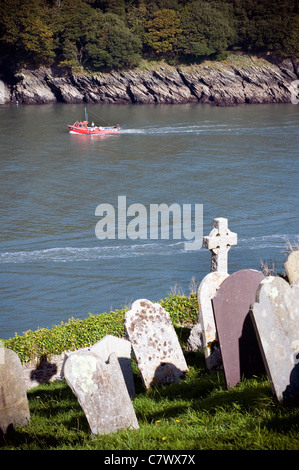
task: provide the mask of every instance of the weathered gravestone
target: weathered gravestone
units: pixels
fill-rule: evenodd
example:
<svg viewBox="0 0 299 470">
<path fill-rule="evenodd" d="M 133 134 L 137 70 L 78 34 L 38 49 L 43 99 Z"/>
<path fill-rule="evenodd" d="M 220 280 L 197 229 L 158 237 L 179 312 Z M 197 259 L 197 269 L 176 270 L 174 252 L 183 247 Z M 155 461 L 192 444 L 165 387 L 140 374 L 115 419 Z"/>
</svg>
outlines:
<svg viewBox="0 0 299 470">
<path fill-rule="evenodd" d="M 122 338 L 115 337 L 111 335 L 106 335 L 106 336 L 89 348 L 94 353 L 99 357 L 102 357 L 105 362 L 107 362 L 110 354 L 115 353 L 118 359 L 120 367 L 122 371 L 127 388 L 129 394 L 131 398 L 135 396 L 135 390 L 132 367 L 131 358 L 131 353 L 132 347 L 131 342 L 127 340 Z"/>
<path fill-rule="evenodd" d="M 203 329 L 201 323 L 196 323 L 192 328 L 189 335 L 186 345 L 186 350 L 189 351 L 194 351 L 203 350 L 204 346 L 203 339 Z"/>
<path fill-rule="evenodd" d="M 131 398 L 135 396 L 135 390 L 133 374 L 131 360 L 131 351 L 132 347 L 130 342 L 122 338 L 115 337 L 111 335 L 107 335 L 99 341 L 93 345 L 76 351 L 70 352 L 66 352 L 64 362 L 61 369 L 61 376 L 64 377 L 64 366 L 67 359 L 71 354 L 75 354 L 79 351 L 90 351 L 94 353 L 98 357 L 107 362 L 109 358 L 110 354 L 115 353 L 118 359 L 124 378 L 129 394 Z"/>
<path fill-rule="evenodd" d="M 251 314 L 259 342 L 268 376 L 271 384 L 272 390 L 278 401 L 285 401 L 294 399 L 299 400 L 299 281 L 290 286 L 285 280 L 279 277 L 270 276 L 262 281 L 259 287 L 256 297 L 256 302 L 252 304 Z"/>
<path fill-rule="evenodd" d="M 64 366 L 64 376 L 68 384 L 76 396 L 85 414 L 93 435 L 98 434 L 106 434 L 119 431 L 121 429 L 138 429 L 138 423 L 127 389 L 119 363 L 115 353 L 111 354 L 107 363 L 92 352 L 85 350 L 71 354 L 67 359 Z"/>
<path fill-rule="evenodd" d="M 160 304 L 151 302 L 145 299 L 141 299 L 134 302 L 131 309 L 125 313 L 125 322 L 124 324 L 127 335 L 132 344 L 133 351 L 146 388 L 156 384 L 174 383 L 180 380 L 188 370 L 187 365 L 169 314 Z"/>
<path fill-rule="evenodd" d="M 16 426 L 24 426 L 28 424 L 30 420 L 30 414 L 22 365 L 18 356 L 14 351 L 0 346 L 0 433 L 6 434 L 8 430 L 13 428 Z"/>
<path fill-rule="evenodd" d="M 265 371 L 255 332 L 250 316 L 250 306 L 255 300 L 257 290 L 260 283 L 264 277 L 261 272 L 248 269 L 235 272 L 223 281 L 216 295 L 212 300 L 215 321 L 225 376 L 227 387 L 230 388 L 235 385 L 244 377 L 248 377 Z"/>
<path fill-rule="evenodd" d="M 288 257 L 288 258 L 285 264 L 284 264 L 286 271 L 287 276 L 290 283 L 291 284 L 295 283 L 299 278 L 299 251 L 293 251 Z"/>
<path fill-rule="evenodd" d="M 198 293 L 199 317 L 199 321 L 202 326 L 203 344 L 206 363 L 208 369 L 218 368 L 221 364 L 221 355 L 219 354 L 219 350 L 215 324 L 212 304 L 212 300 L 223 281 L 229 276 L 227 273 L 217 272 L 212 272 L 205 276 L 199 286 Z"/>
</svg>

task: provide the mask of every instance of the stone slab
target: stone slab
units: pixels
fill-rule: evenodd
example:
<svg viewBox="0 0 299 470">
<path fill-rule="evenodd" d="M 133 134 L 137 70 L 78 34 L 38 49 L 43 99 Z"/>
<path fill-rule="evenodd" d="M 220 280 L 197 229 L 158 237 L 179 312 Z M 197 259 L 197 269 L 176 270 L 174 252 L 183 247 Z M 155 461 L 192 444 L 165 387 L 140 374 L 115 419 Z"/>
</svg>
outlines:
<svg viewBox="0 0 299 470">
<path fill-rule="evenodd" d="M 156 385 L 178 382 L 184 376 L 188 369 L 185 359 L 169 314 L 159 303 L 153 303 L 146 299 L 139 299 L 134 302 L 131 309 L 125 313 L 125 320 L 124 324 L 126 333 L 132 344 L 133 351 L 146 388 Z"/>
<path fill-rule="evenodd" d="M 287 260 L 285 264 L 284 264 L 286 271 L 287 276 L 290 283 L 291 284 L 295 283 L 299 278 L 299 251 L 297 250 L 298 251 L 294 251 L 289 255 Z"/>
<path fill-rule="evenodd" d="M 248 377 L 265 371 L 261 354 L 253 325 L 250 316 L 250 306 L 255 300 L 258 287 L 264 276 L 261 272 L 248 269 L 235 272 L 223 281 L 216 295 L 212 300 L 215 321 L 218 339 L 221 353 L 227 388 L 230 388 L 240 382 L 243 377 Z"/>
<path fill-rule="evenodd" d="M 207 368 L 211 369 L 215 367 L 215 361 L 211 356 L 218 346 L 218 344 L 212 304 L 212 300 L 223 281 L 230 275 L 228 274 L 217 271 L 210 273 L 204 277 L 199 286 L 197 295 L 199 308 L 199 322 L 202 326 L 203 345 Z"/>
<path fill-rule="evenodd" d="M 193 327 L 190 332 L 189 337 L 187 341 L 186 348 L 187 351 L 192 351 L 197 352 L 195 351 L 203 350 L 203 336 L 202 327 L 200 323 L 196 323 Z"/>
<path fill-rule="evenodd" d="M 17 426 L 26 426 L 30 420 L 30 414 L 22 365 L 18 355 L 13 351 L 9 349 L 0 347 L 1 351 L 0 352 L 0 433 L 6 434 L 8 430 Z"/>
<path fill-rule="evenodd" d="M 252 305 L 251 314 L 258 338 L 268 376 L 271 384 L 272 390 L 278 401 L 285 401 L 294 399 L 299 400 L 299 281 L 290 286 L 285 280 L 279 277 L 270 276 L 261 282 L 256 298 L 256 302 Z"/>
<path fill-rule="evenodd" d="M 135 395 L 135 390 L 132 367 L 131 359 L 131 355 L 132 347 L 131 342 L 123 338 L 119 338 L 111 335 L 107 335 L 92 346 L 90 347 L 90 351 L 94 352 L 98 357 L 102 357 L 105 362 L 107 362 L 110 354 L 115 353 L 118 359 L 125 381 L 130 396 L 132 399 Z"/>
<path fill-rule="evenodd" d="M 139 429 L 138 423 L 119 363 L 115 353 L 110 355 L 107 363 L 92 352 L 87 350 L 75 352 L 68 357 L 65 363 L 64 370 L 64 376 L 68 384 L 76 396 L 84 412 L 93 435 L 100 434 L 106 434 L 119 431 L 121 429 Z"/>
<path fill-rule="evenodd" d="M 64 367 L 66 359 L 72 354 L 76 353 L 79 351 L 90 351 L 96 354 L 97 357 L 99 357 L 107 363 L 110 355 L 110 354 L 115 353 L 118 359 L 125 381 L 129 394 L 132 399 L 135 395 L 135 388 L 132 367 L 131 358 L 131 354 L 132 348 L 131 344 L 127 339 L 115 337 L 111 335 L 107 335 L 99 341 L 93 345 L 74 351 L 70 351 L 65 353 L 64 361 L 61 368 L 61 377 L 64 377 Z"/>
</svg>

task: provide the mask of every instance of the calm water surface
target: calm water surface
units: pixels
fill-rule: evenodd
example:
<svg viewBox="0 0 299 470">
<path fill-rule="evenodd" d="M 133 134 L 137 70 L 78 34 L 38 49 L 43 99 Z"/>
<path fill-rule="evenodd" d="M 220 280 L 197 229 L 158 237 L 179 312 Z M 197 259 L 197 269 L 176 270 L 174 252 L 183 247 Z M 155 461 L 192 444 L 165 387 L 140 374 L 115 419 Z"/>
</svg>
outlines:
<svg viewBox="0 0 299 470">
<path fill-rule="evenodd" d="M 117 210 L 118 196 L 126 196 L 128 206 L 138 202 L 148 208 L 152 204 L 203 204 L 203 233 L 208 236 L 215 216 L 228 218 L 230 229 L 238 234 L 238 245 L 229 251 L 229 272 L 247 268 L 259 269 L 262 260 L 282 272 L 287 241 L 295 245 L 298 233 L 298 105 L 241 106 L 234 108 L 220 108 L 202 105 L 128 106 L 88 105 L 89 118 L 99 124 L 121 124 L 122 130 L 119 134 L 103 138 L 71 135 L 66 125 L 84 116 L 84 106 L 57 104 L 40 106 L 1 106 L 0 165 L 1 202 L 0 279 L 1 284 L 0 317 L 0 338 L 4 339 L 27 330 L 51 326 L 71 318 L 86 318 L 89 312 L 96 314 L 122 307 L 141 297 L 158 301 L 176 288 L 188 295 L 192 278 L 199 282 L 210 270 L 210 252 L 202 248 L 196 251 L 184 251 L 184 239 L 154 240 L 99 240 L 95 235 L 95 226 L 99 219 L 95 214 L 96 207 L 103 203 L 111 204 Z"/>
</svg>

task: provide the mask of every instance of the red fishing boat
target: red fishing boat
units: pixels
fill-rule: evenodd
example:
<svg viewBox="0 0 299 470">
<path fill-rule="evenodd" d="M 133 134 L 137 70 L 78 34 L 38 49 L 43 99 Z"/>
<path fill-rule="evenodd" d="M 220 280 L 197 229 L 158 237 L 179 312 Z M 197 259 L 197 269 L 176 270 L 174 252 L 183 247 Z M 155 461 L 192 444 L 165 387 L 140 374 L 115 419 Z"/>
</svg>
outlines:
<svg viewBox="0 0 299 470">
<path fill-rule="evenodd" d="M 72 134 L 95 135 L 100 135 L 107 134 L 116 133 L 120 130 L 120 126 L 116 125 L 111 127 L 95 126 L 93 122 L 89 127 L 88 123 L 88 119 L 86 109 L 85 110 L 85 120 L 83 121 L 77 121 L 72 125 L 68 125 L 70 133 Z"/>
</svg>

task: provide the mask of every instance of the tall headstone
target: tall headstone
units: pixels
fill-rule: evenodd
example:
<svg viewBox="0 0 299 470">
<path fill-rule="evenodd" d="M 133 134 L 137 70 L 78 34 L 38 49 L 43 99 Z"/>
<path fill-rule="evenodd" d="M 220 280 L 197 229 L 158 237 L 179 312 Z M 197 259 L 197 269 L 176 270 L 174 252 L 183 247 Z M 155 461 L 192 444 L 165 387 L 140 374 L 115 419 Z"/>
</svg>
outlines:
<svg viewBox="0 0 299 470">
<path fill-rule="evenodd" d="M 228 252 L 230 247 L 237 244 L 237 234 L 232 232 L 228 228 L 228 221 L 224 218 L 215 218 L 213 222 L 213 228 L 209 235 L 203 238 L 203 247 L 210 249 L 212 254 L 211 263 L 211 272 L 201 282 L 198 290 L 199 322 L 201 329 L 200 333 L 202 337 L 202 342 L 206 360 L 206 364 L 209 369 L 218 368 L 221 366 L 221 356 L 219 353 L 216 330 L 213 311 L 211 300 L 215 295 L 221 284 L 228 276 Z M 199 329 L 192 329 L 190 337 L 196 335 Z"/>
<path fill-rule="evenodd" d="M 256 302 L 252 304 L 251 314 L 257 335 L 272 390 L 278 401 L 299 400 L 299 279 L 291 287 L 283 278 L 270 276 L 262 281 L 259 287 L 256 298 Z"/>
<path fill-rule="evenodd" d="M 218 271 L 210 273 L 204 277 L 199 286 L 198 291 L 199 321 L 202 326 L 203 345 L 207 368 L 209 369 L 218 368 L 221 364 L 221 358 L 218 345 L 216 329 L 212 304 L 212 300 L 223 281 L 230 275 Z"/>
<path fill-rule="evenodd" d="M 139 299 L 133 303 L 131 310 L 125 312 L 125 322 L 124 324 L 127 335 L 132 344 L 133 351 L 146 388 L 156 384 L 174 383 L 180 380 L 188 370 L 185 359 L 169 314 L 160 304 L 151 302 L 145 299 Z"/>
<path fill-rule="evenodd" d="M 64 376 L 68 384 L 76 396 L 84 412 L 90 427 L 92 434 L 106 434 L 119 431 L 121 429 L 138 429 L 138 423 L 117 357 L 114 352 L 110 355 L 107 363 L 93 352 L 85 350 L 71 354 L 67 359 L 64 366 Z"/>
<path fill-rule="evenodd" d="M 227 387 L 230 388 L 235 385 L 244 377 L 248 377 L 265 371 L 255 332 L 250 316 L 250 306 L 255 300 L 257 289 L 264 276 L 261 272 L 248 269 L 235 272 L 223 281 L 216 295 L 212 300 L 215 321 L 217 332 L 217 336 L 220 348 Z"/>
<path fill-rule="evenodd" d="M 0 432 L 6 434 L 8 430 L 17 426 L 26 426 L 30 420 L 30 414 L 22 365 L 18 355 L 13 351 L 9 349 L 0 347 Z"/>
<path fill-rule="evenodd" d="M 228 220 L 225 218 L 215 218 L 213 222 L 213 228 L 209 235 L 203 237 L 203 247 L 208 249 L 212 252 L 211 267 L 211 272 L 218 271 L 225 273 L 229 272 L 228 271 L 228 252 L 231 247 L 232 246 L 237 244 L 237 233 L 231 232 L 228 228 Z"/>
<path fill-rule="evenodd" d="M 288 258 L 285 264 L 284 264 L 286 271 L 290 284 L 292 284 L 296 282 L 299 278 L 299 250 L 291 252 L 291 253 L 288 257 Z"/>
</svg>

